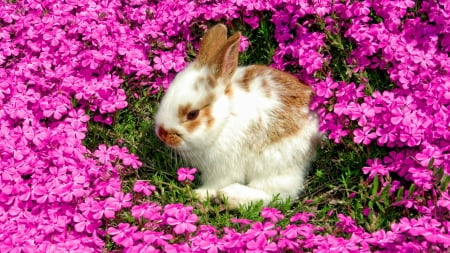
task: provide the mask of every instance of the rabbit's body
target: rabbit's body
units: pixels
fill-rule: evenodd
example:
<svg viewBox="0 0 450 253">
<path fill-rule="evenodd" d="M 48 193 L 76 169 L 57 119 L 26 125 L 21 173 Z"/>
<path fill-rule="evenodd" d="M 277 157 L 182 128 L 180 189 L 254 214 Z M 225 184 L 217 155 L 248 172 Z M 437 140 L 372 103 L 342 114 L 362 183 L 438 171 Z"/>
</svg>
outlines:
<svg viewBox="0 0 450 253">
<path fill-rule="evenodd" d="M 301 83 L 294 77 L 286 73 L 264 66 L 255 65 L 244 67 L 237 67 L 237 52 L 235 47 L 239 40 L 232 37 L 216 49 L 202 61 L 202 48 L 198 59 L 177 76 L 171 85 L 162 102 L 156 118 L 158 135 L 165 143 L 174 148 L 193 166 L 201 170 L 203 186 L 195 191 L 201 197 L 226 196 L 229 206 L 234 208 L 241 204 L 262 200 L 267 204 L 275 194 L 282 199 L 294 198 L 303 187 L 303 182 L 320 137 L 318 129 L 318 120 L 315 114 L 308 109 L 312 93 L 311 88 Z M 204 40 L 210 39 L 206 34 Z M 220 59 L 214 58 L 218 54 Z"/>
</svg>

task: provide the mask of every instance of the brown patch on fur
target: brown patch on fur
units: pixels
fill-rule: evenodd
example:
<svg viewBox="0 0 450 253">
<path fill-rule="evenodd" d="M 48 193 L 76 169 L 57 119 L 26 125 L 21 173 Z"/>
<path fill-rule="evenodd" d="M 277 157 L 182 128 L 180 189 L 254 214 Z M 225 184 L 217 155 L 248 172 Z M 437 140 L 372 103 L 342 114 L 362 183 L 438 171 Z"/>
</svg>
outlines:
<svg viewBox="0 0 450 253">
<path fill-rule="evenodd" d="M 215 88 L 217 85 L 217 81 L 212 75 L 208 75 L 208 76 L 205 77 L 205 76 L 198 77 L 196 81 L 194 83 L 194 90 L 199 91 L 199 90 L 208 88 L 208 86 L 212 88 Z"/>
<path fill-rule="evenodd" d="M 208 84 L 211 88 L 215 88 L 217 86 L 217 82 L 216 78 L 212 77 L 214 76 L 208 75 L 206 79 L 206 80 Z"/>
<path fill-rule="evenodd" d="M 184 124 L 185 127 L 188 132 L 191 133 L 201 125 L 201 121 L 197 118 L 197 119 L 189 121 L 186 121 Z"/>
<path fill-rule="evenodd" d="M 196 91 L 200 91 L 201 89 L 201 85 L 203 85 L 204 78 L 203 77 L 199 78 L 195 83 L 194 81 L 194 90 Z"/>
<path fill-rule="evenodd" d="M 308 108 L 311 101 L 312 96 L 313 92 L 312 88 L 305 84 L 299 81 L 297 78 L 290 74 L 278 70 L 274 70 L 274 72 L 272 76 L 272 80 L 279 85 L 279 93 L 281 100 L 283 104 L 291 108 L 302 108 L 306 106 Z"/>
<path fill-rule="evenodd" d="M 251 88 L 250 86 L 252 81 L 258 77 L 263 77 L 268 75 L 266 74 L 272 70 L 269 67 L 261 65 L 251 65 L 253 66 L 248 66 L 245 70 L 245 72 L 242 78 L 239 82 L 240 87 L 246 92 L 250 92 Z M 266 94 L 271 92 L 270 88 L 267 82 L 267 80 L 263 79 L 262 87 L 265 89 Z"/>
<path fill-rule="evenodd" d="M 208 107 L 216 100 L 216 96 L 213 94 L 210 95 L 206 97 L 200 102 L 201 108 L 202 111 L 203 109 Z"/>
<path fill-rule="evenodd" d="M 277 142 L 289 136 L 295 135 L 301 128 L 301 122 L 307 120 L 312 93 L 312 89 L 308 86 L 302 83 L 294 76 L 278 70 L 275 70 L 271 75 L 271 79 L 275 82 L 282 105 L 282 107 L 273 111 L 273 120 L 269 127 L 273 129 L 280 129 L 269 137 L 272 142 Z"/>
<path fill-rule="evenodd" d="M 226 90 L 225 88 L 224 94 L 229 97 L 232 97 L 233 93 L 233 90 L 231 85 L 227 85 Z"/>
<path fill-rule="evenodd" d="M 203 110 L 203 117 L 206 121 L 206 124 L 207 128 L 211 128 L 213 125 L 215 121 L 214 117 L 212 115 L 212 110 L 210 105 Z"/>
<path fill-rule="evenodd" d="M 200 125 L 205 124 L 209 129 L 214 123 L 214 119 L 212 115 L 212 111 L 211 106 L 215 99 L 215 95 L 211 95 L 206 97 L 199 103 L 199 107 L 195 108 L 190 104 L 185 105 L 179 107 L 178 116 L 180 121 L 185 127 L 188 132 L 191 133 L 197 129 Z M 187 114 L 194 109 L 200 109 L 199 114 L 197 118 L 193 120 L 187 120 Z"/>
<path fill-rule="evenodd" d="M 267 98 L 271 98 L 271 91 L 270 86 L 267 80 L 265 79 L 263 79 L 261 83 L 261 86 L 264 91 L 265 94 Z"/>
<path fill-rule="evenodd" d="M 307 120 L 312 93 L 312 89 L 305 84 L 300 82 L 297 78 L 287 73 L 264 66 L 250 66 L 243 78 L 241 86 L 244 90 L 250 90 L 249 84 L 255 77 L 262 77 L 261 86 L 268 98 L 278 97 L 281 103 L 281 106 L 272 111 L 270 115 L 270 122 L 264 127 L 262 120 L 254 123 L 248 130 L 250 136 L 256 141 L 252 143 L 254 149 L 262 149 L 266 146 L 281 141 L 287 137 L 295 135 L 301 130 L 302 122 Z"/>
<path fill-rule="evenodd" d="M 189 103 L 185 105 L 180 105 L 178 109 L 178 118 L 180 122 L 184 122 L 186 120 L 186 116 L 193 108 L 191 104 Z"/>
<path fill-rule="evenodd" d="M 160 139 L 165 143 L 170 146 L 174 147 L 178 146 L 181 142 L 182 139 L 181 138 L 179 134 L 174 130 L 167 130 L 161 126 L 159 126 L 157 130 L 157 134 Z"/>
<path fill-rule="evenodd" d="M 203 66 L 197 59 L 196 61 L 192 62 L 192 65 L 195 70 L 199 71 Z"/>
</svg>

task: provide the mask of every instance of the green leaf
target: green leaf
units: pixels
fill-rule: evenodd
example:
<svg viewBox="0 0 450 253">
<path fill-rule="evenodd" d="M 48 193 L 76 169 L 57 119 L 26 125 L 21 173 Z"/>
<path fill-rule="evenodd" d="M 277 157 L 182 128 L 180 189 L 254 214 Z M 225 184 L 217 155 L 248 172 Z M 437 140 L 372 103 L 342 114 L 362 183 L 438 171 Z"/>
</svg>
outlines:
<svg viewBox="0 0 450 253">
<path fill-rule="evenodd" d="M 408 197 L 409 199 L 412 195 L 412 194 L 416 188 L 415 184 L 411 184 L 411 185 L 408 191 Z"/>
<path fill-rule="evenodd" d="M 379 184 L 379 180 L 378 176 L 375 176 L 373 181 L 372 184 L 372 196 L 375 197 L 378 190 Z"/>
<path fill-rule="evenodd" d="M 401 201 L 403 198 L 404 190 L 404 186 L 401 186 L 397 192 L 396 199 L 396 201 Z"/>
<path fill-rule="evenodd" d="M 445 176 L 444 174 L 443 181 L 442 179 L 440 189 L 442 192 L 447 191 L 449 183 L 450 183 L 450 176 L 446 174 Z"/>
</svg>

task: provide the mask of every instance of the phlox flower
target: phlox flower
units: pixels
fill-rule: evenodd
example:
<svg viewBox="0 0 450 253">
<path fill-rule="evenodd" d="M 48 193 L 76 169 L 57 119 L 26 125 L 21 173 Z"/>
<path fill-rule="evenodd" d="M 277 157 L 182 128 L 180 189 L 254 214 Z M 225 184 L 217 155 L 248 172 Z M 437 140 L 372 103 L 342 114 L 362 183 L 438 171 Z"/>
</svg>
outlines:
<svg viewBox="0 0 450 253">
<path fill-rule="evenodd" d="M 46 141 L 49 136 L 48 130 L 45 128 L 38 125 L 37 123 L 33 122 L 29 119 L 28 119 L 24 121 L 22 128 L 23 133 L 25 138 L 31 141 L 34 145 L 39 146 L 44 142 Z"/>
<path fill-rule="evenodd" d="M 35 185 L 32 192 L 32 199 L 33 199 L 38 203 L 42 204 L 43 203 L 50 203 L 55 202 L 58 198 L 58 196 L 56 184 L 57 184 L 55 180 L 52 180 L 44 184 L 36 185 Z"/>
<path fill-rule="evenodd" d="M 315 89 L 316 95 L 321 97 L 328 98 L 332 97 L 335 91 L 338 86 L 338 83 L 334 81 L 331 77 L 327 77 L 325 80 L 321 81 L 316 84 Z"/>
<path fill-rule="evenodd" d="M 415 156 L 420 165 L 424 167 L 428 167 L 429 166 L 432 159 L 433 159 L 433 164 L 430 165 L 437 167 L 438 167 L 443 163 L 442 158 L 443 156 L 441 152 L 443 152 L 437 146 L 427 143 L 423 143 L 424 148 L 423 148 L 421 152 L 418 152 Z"/>
<path fill-rule="evenodd" d="M 161 252 L 151 245 L 147 243 L 135 243 L 135 245 L 125 248 L 123 252 L 126 253 L 134 253 L 147 252 L 152 253 Z"/>
<path fill-rule="evenodd" d="M 356 225 L 354 220 L 351 217 L 343 215 L 344 214 L 338 214 L 337 216 L 339 220 L 336 224 L 336 226 L 341 228 L 348 233 L 363 233 L 364 230 Z"/>
<path fill-rule="evenodd" d="M 113 198 L 113 199 L 115 199 L 110 201 L 115 201 L 119 204 L 121 208 L 127 208 L 131 206 L 132 205 L 131 201 L 132 199 L 132 195 L 129 193 L 125 193 L 121 191 L 114 193 Z M 111 199 L 110 197 L 109 199 Z"/>
<path fill-rule="evenodd" d="M 294 223 L 298 221 L 300 221 L 304 223 L 306 223 L 313 217 L 315 217 L 315 215 L 311 213 L 307 213 L 299 212 L 301 213 L 297 213 L 290 218 L 290 222 Z"/>
<path fill-rule="evenodd" d="M 263 222 L 265 223 L 260 222 L 256 222 L 252 224 L 250 229 L 245 233 L 245 237 L 250 240 L 254 239 L 258 237 L 262 237 L 266 238 L 266 239 L 274 236 L 278 234 L 278 232 L 274 224 L 270 222 Z"/>
<path fill-rule="evenodd" d="M 172 244 L 168 244 L 164 245 L 164 252 L 171 253 L 188 253 L 192 252 L 192 250 L 187 243 L 175 244 L 176 243 Z"/>
<path fill-rule="evenodd" d="M 239 47 L 239 51 L 242 52 L 244 52 L 249 46 L 249 42 L 247 37 L 243 36 L 241 36 Z"/>
<path fill-rule="evenodd" d="M 368 126 L 364 126 L 361 130 L 360 128 L 355 129 L 353 133 L 354 135 L 353 139 L 355 143 L 367 145 L 370 144 L 371 141 L 377 137 L 377 136 L 375 132 L 374 133 L 372 128 Z"/>
<path fill-rule="evenodd" d="M 102 178 L 98 178 L 95 182 L 94 191 L 98 193 L 99 195 L 104 197 L 112 195 L 116 192 L 122 191 L 121 190 L 122 185 L 121 182 L 118 178 L 113 177 L 106 180 Z"/>
<path fill-rule="evenodd" d="M 130 193 L 128 193 L 124 194 L 124 193 L 120 191 L 113 194 L 115 196 L 106 198 L 104 205 L 104 211 L 103 213 L 106 218 L 113 218 L 115 217 L 115 213 L 119 211 L 123 208 L 126 208 L 131 206 L 132 205 L 131 201 L 132 197 Z"/>
<path fill-rule="evenodd" d="M 78 207 L 84 216 L 91 217 L 96 220 L 102 219 L 104 215 L 105 209 L 105 201 L 98 201 L 91 197 L 87 197 L 84 202 L 79 204 Z"/>
<path fill-rule="evenodd" d="M 290 250 L 295 252 L 298 251 L 300 246 L 301 242 L 300 240 L 297 240 L 298 236 L 299 236 L 297 232 L 297 227 L 298 226 L 290 224 L 286 226 L 286 228 L 280 231 L 280 237 L 277 243 L 278 248 L 281 249 Z"/>
<path fill-rule="evenodd" d="M 145 242 L 155 246 L 165 246 L 169 245 L 169 241 L 173 239 L 175 237 L 171 234 L 167 234 L 163 232 L 148 230 L 147 230 L 142 233 L 142 240 Z"/>
<path fill-rule="evenodd" d="M 437 202 L 437 206 L 446 208 L 449 212 L 450 210 L 450 195 L 446 192 L 442 192 L 442 194 L 438 201 Z"/>
<path fill-rule="evenodd" d="M 230 218 L 230 221 L 233 223 L 244 225 L 248 225 L 252 223 L 252 221 L 248 219 L 240 218 Z"/>
<path fill-rule="evenodd" d="M 392 148 L 395 144 L 395 142 L 398 138 L 398 132 L 396 131 L 398 128 L 390 126 L 388 126 L 382 125 L 384 126 L 379 126 L 375 131 L 378 137 L 377 140 L 378 145 L 382 146 L 382 145 L 386 144 L 388 147 Z"/>
<path fill-rule="evenodd" d="M 156 187 L 150 184 L 146 181 L 139 180 L 135 182 L 133 186 L 133 191 L 135 192 L 145 194 L 143 195 L 148 196 L 152 195 L 152 192 L 156 190 Z"/>
<path fill-rule="evenodd" d="M 261 211 L 261 216 L 265 218 L 267 220 L 273 223 L 275 223 L 284 218 L 284 214 L 283 216 L 280 211 L 277 209 L 276 208 L 264 207 Z"/>
<path fill-rule="evenodd" d="M 222 241 L 224 249 L 226 249 L 230 251 L 236 251 L 243 248 L 245 245 L 246 241 L 241 233 L 237 232 L 233 229 L 228 228 L 224 228 L 224 234 L 221 241 Z"/>
<path fill-rule="evenodd" d="M 133 234 L 137 231 L 137 227 L 133 226 L 129 226 L 131 225 L 127 223 L 119 223 L 117 228 L 111 227 L 107 228 L 107 233 L 111 235 L 114 242 L 124 247 L 129 247 L 133 246 L 134 242 L 133 238 Z"/>
<path fill-rule="evenodd" d="M 255 238 L 255 239 L 250 241 L 246 243 L 247 248 L 246 252 L 279 252 L 280 250 L 275 242 L 271 242 L 264 237 L 264 236 L 260 236 Z"/>
<path fill-rule="evenodd" d="M 49 97 L 49 96 L 41 98 L 40 101 L 40 106 L 43 111 L 43 115 L 46 117 L 52 117 L 56 119 L 57 120 L 61 119 L 63 115 L 65 115 L 70 107 L 69 105 L 70 103 L 69 99 L 60 95 L 59 96 L 55 96 Z"/>
<path fill-rule="evenodd" d="M 75 214 L 73 217 L 74 222 L 76 223 L 74 226 L 75 230 L 80 233 L 84 232 L 85 231 L 89 233 L 91 233 L 96 229 L 98 228 L 99 224 L 99 223 L 94 220 L 92 220 L 79 213 L 75 213 Z"/>
<path fill-rule="evenodd" d="M 195 224 L 198 220 L 197 215 L 192 213 L 192 207 L 185 207 L 180 204 L 173 204 L 171 205 L 166 205 L 164 209 L 164 214 L 163 218 L 165 223 L 174 227 L 173 230 L 176 234 L 181 234 L 194 232 L 197 228 Z"/>
<path fill-rule="evenodd" d="M 218 237 L 215 232 L 216 232 L 216 229 L 211 226 L 207 225 L 202 225 L 199 229 L 198 234 L 190 239 L 192 247 L 193 252 L 200 250 L 203 252 L 217 253 L 223 251 L 224 247 L 222 241 Z"/>
<path fill-rule="evenodd" d="M 163 54 L 160 56 L 155 56 L 153 60 L 154 65 L 153 66 L 155 70 L 160 70 L 164 73 L 166 74 L 170 71 L 169 70 L 173 68 L 173 64 L 170 58 L 167 54 Z"/>
<path fill-rule="evenodd" d="M 389 173 L 389 169 L 384 165 L 383 164 L 381 159 L 375 158 L 377 159 L 369 159 L 367 162 L 368 166 L 362 168 L 363 173 L 365 174 L 369 174 L 369 179 L 372 179 L 377 175 L 385 176 Z"/>
<path fill-rule="evenodd" d="M 134 169 L 136 169 L 142 166 L 142 163 L 136 155 L 128 153 L 128 150 L 127 150 L 120 155 L 120 159 L 122 160 L 123 165 L 128 166 L 129 166 Z M 149 188 L 152 188 L 150 185 Z"/>
<path fill-rule="evenodd" d="M 410 167 L 408 171 L 410 174 L 410 176 L 413 181 L 417 186 L 421 187 L 426 190 L 428 190 L 432 189 L 434 182 L 433 184 L 432 170 L 421 168 Z"/>
<path fill-rule="evenodd" d="M 137 219 L 141 217 L 143 217 L 149 220 L 153 221 L 157 221 L 161 219 L 161 209 L 162 209 L 160 205 L 156 203 L 155 203 L 146 202 L 141 204 L 132 206 L 131 211 L 132 216 L 136 218 Z"/>
<path fill-rule="evenodd" d="M 98 148 L 94 153 L 95 155 L 99 160 L 101 162 L 104 164 L 105 164 L 111 160 L 112 160 L 112 156 L 110 153 L 110 151 L 105 144 L 100 144 Z"/>
<path fill-rule="evenodd" d="M 188 168 L 179 168 L 177 172 L 178 178 L 177 178 L 179 182 L 192 181 L 194 180 L 194 175 L 197 171 L 197 169 L 195 168 L 190 169 Z"/>
</svg>

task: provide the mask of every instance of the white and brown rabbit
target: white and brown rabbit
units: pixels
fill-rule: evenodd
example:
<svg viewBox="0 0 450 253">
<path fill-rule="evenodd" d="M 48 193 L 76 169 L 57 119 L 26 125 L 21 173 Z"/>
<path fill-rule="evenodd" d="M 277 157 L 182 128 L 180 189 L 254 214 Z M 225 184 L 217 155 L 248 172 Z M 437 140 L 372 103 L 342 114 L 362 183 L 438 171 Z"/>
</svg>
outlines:
<svg viewBox="0 0 450 253">
<path fill-rule="evenodd" d="M 201 173 L 202 186 L 195 191 L 201 199 L 219 197 L 227 199 L 226 203 L 232 208 L 262 200 L 266 206 L 276 194 L 279 199 L 294 198 L 303 188 L 303 183 L 321 135 L 318 129 L 318 117 L 309 109 L 312 93 L 312 89 L 290 74 L 265 66 L 255 65 L 238 67 L 238 52 L 241 34 L 237 32 L 228 39 L 226 25 L 218 24 L 208 30 L 202 39 L 197 59 L 176 76 L 162 100 L 156 116 L 156 133 L 163 142 L 174 149 L 194 167 L 198 168 Z"/>
</svg>

